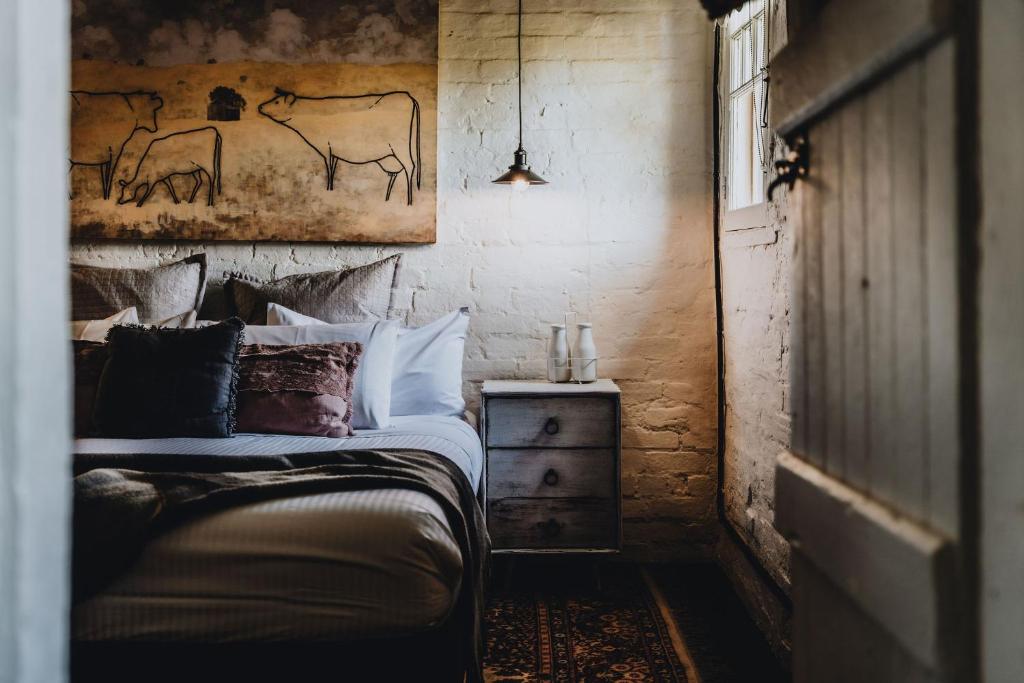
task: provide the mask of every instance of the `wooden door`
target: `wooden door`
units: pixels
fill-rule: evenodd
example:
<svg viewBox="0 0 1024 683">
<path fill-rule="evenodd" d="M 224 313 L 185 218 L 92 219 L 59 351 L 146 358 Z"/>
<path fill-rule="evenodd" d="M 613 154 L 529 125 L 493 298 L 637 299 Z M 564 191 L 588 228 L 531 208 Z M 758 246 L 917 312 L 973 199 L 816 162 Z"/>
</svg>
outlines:
<svg viewBox="0 0 1024 683">
<path fill-rule="evenodd" d="M 792 292 L 792 450 L 779 458 L 776 476 L 776 525 L 793 542 L 794 680 L 798 683 L 972 680 L 963 673 L 971 657 L 970 572 L 963 569 L 972 550 L 960 542 L 971 513 L 964 508 L 963 453 L 965 414 L 961 292 L 958 274 L 962 192 L 959 169 L 964 151 L 958 145 L 957 73 L 964 46 L 946 0 L 819 0 L 790 4 L 791 34 L 771 66 L 772 118 L 783 137 L 804 136 L 809 143 L 809 173 L 790 193 L 789 219 L 794 222 L 795 246 Z"/>
</svg>

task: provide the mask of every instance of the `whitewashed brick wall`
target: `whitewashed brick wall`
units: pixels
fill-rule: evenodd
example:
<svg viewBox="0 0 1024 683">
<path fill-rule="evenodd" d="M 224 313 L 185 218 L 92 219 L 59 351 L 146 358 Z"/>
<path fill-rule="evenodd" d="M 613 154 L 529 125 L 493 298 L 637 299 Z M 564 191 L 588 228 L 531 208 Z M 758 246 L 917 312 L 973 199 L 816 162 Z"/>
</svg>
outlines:
<svg viewBox="0 0 1024 683">
<path fill-rule="evenodd" d="M 769 583 L 773 582 L 785 592 L 790 590 L 789 544 L 774 527 L 775 497 L 775 465 L 778 454 L 790 446 L 789 336 L 790 280 L 794 241 L 787 222 L 788 194 L 783 187 L 769 207 L 767 225 L 721 233 L 723 342 L 725 378 L 725 431 L 723 489 L 724 514 L 753 558 L 771 578 L 769 582 L 732 543 L 728 535 L 723 534 L 718 548 L 719 560 L 778 657 L 787 659 L 791 648 L 788 607 Z"/>
<path fill-rule="evenodd" d="M 552 183 L 519 195 L 489 182 L 509 164 L 515 145 L 515 0 L 442 0 L 440 9 L 438 237 L 435 245 L 404 248 L 307 244 L 81 243 L 72 248 L 78 262 L 124 266 L 169 261 L 200 250 L 208 252 L 214 277 L 237 268 L 267 277 L 355 265 L 398 251 L 406 253 L 402 299 L 409 323 L 423 323 L 465 304 L 474 312 L 466 366 L 467 394 L 475 405 L 479 380 L 494 377 L 540 377 L 543 373 L 547 326 L 569 309 L 594 322 L 602 374 L 620 380 L 624 393 L 624 524 L 626 545 L 633 558 L 703 556 L 714 539 L 716 472 L 716 372 L 710 154 L 710 25 L 695 1 L 528 0 L 523 24 L 525 145 L 535 170 Z"/>
<path fill-rule="evenodd" d="M 735 231 L 722 231 L 721 244 L 725 391 L 724 506 L 726 516 L 777 583 L 789 590 L 789 545 L 774 527 L 775 465 L 778 454 L 789 447 L 791 426 L 789 382 L 790 360 L 789 319 L 791 266 L 793 245 L 786 218 L 787 202 L 782 188 L 775 203 L 770 205 L 767 225 Z"/>
<path fill-rule="evenodd" d="M 782 185 L 769 205 L 764 225 L 748 224 L 734 231 L 722 229 L 720 242 L 725 414 L 722 500 L 726 524 L 731 524 L 747 552 L 743 552 L 729 534 L 721 534 L 717 559 L 779 659 L 788 660 L 791 650 L 791 611 L 788 600 L 781 599 L 778 587 L 787 595 L 790 589 L 790 546 L 774 527 L 776 458 L 790 444 L 790 280 L 795 242 L 787 221 L 791 209 L 788 190 Z M 785 0 L 772 0 L 769 13 L 772 59 L 787 43 Z M 768 159 L 780 158 L 784 153 L 782 139 L 772 136 Z M 724 148 L 729 123 L 724 119 L 720 136 Z M 721 205 L 726 206 L 724 191 Z"/>
</svg>

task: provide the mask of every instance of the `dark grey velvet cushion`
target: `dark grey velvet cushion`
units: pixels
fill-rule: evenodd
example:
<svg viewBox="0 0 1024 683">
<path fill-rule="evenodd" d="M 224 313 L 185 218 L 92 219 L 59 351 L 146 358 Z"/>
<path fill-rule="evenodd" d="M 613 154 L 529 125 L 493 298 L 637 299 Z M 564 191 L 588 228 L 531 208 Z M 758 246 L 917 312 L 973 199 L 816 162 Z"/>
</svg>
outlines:
<svg viewBox="0 0 1024 683">
<path fill-rule="evenodd" d="M 270 282 L 253 281 L 240 274 L 230 274 L 224 286 L 228 312 L 241 318 L 248 324 L 266 324 L 267 303 L 277 303 L 293 310 L 329 323 L 357 322 L 388 318 L 393 306 L 393 290 L 397 285 L 400 271 L 401 255 L 397 254 L 376 262 L 346 270 L 292 275 Z"/>
<path fill-rule="evenodd" d="M 229 437 L 233 431 L 237 387 L 238 361 L 244 325 L 237 317 L 205 328 L 186 329 L 146 328 L 139 326 L 116 326 L 107 334 L 108 358 L 100 378 L 95 400 L 94 421 L 96 427 L 103 436 L 130 438 L 179 437 Z"/>
<path fill-rule="evenodd" d="M 140 321 L 145 322 L 164 320 L 200 308 L 204 297 L 207 275 L 206 255 L 201 253 L 167 265 L 150 268 L 134 269 L 108 268 L 74 264 L 71 267 L 72 320 L 100 320 L 132 306 L 136 307 Z"/>
</svg>

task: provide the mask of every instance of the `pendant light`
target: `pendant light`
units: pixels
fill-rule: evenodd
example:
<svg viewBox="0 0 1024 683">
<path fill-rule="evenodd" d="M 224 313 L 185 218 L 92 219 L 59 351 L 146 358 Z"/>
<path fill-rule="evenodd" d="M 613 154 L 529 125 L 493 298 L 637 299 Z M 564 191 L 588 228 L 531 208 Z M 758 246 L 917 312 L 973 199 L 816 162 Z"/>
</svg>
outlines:
<svg viewBox="0 0 1024 683">
<path fill-rule="evenodd" d="M 518 20 L 517 49 L 518 71 L 517 75 L 518 91 L 519 144 L 517 149 L 514 153 L 514 162 L 505 173 L 493 181 L 494 183 L 511 185 L 516 189 L 524 189 L 532 185 L 542 185 L 548 182 L 532 172 L 527 162 L 527 154 L 522 145 L 522 0 L 518 1 Z"/>
</svg>

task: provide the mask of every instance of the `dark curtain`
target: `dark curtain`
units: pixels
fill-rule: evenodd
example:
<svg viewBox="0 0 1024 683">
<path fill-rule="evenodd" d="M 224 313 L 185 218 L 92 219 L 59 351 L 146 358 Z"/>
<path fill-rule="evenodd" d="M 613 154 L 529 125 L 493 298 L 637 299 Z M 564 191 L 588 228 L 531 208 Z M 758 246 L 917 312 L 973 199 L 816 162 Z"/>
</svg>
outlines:
<svg viewBox="0 0 1024 683">
<path fill-rule="evenodd" d="M 746 0 L 701 0 L 701 3 L 709 15 L 711 19 L 715 19 L 741 7 Z"/>
</svg>

